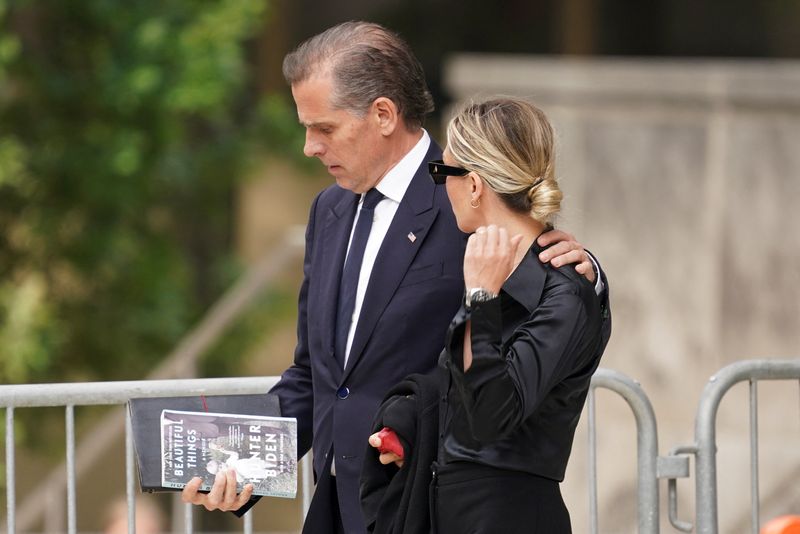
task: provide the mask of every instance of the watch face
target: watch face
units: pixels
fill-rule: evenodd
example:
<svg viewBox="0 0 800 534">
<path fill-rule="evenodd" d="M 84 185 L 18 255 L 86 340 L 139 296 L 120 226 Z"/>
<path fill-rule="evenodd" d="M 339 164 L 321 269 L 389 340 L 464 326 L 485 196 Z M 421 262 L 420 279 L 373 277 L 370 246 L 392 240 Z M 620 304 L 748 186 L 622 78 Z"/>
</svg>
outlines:
<svg viewBox="0 0 800 534">
<path fill-rule="evenodd" d="M 466 302 L 467 308 L 479 302 L 484 302 L 492 299 L 497 296 L 489 292 L 483 288 L 474 288 L 469 291 L 467 295 Z"/>
<path fill-rule="evenodd" d="M 482 289 L 474 293 L 473 298 L 472 297 L 473 302 L 481 302 L 491 299 L 490 294 L 486 291 Z"/>
</svg>

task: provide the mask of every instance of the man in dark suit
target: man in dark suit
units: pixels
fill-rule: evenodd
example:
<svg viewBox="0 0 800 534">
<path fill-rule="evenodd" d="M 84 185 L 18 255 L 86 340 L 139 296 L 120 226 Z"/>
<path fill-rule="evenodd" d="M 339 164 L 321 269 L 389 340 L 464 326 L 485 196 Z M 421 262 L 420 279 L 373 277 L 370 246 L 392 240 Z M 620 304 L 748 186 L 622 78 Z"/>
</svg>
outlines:
<svg viewBox="0 0 800 534">
<path fill-rule="evenodd" d="M 350 21 L 332 28 L 304 42 L 284 59 L 284 75 L 291 86 L 300 122 L 306 129 L 305 155 L 319 158 L 337 182 L 314 199 L 307 227 L 303 282 L 298 303 L 298 341 L 293 363 L 272 391 L 280 396 L 282 415 L 298 419 L 300 456 L 313 446 L 316 489 L 303 531 L 313 533 L 364 533 L 359 497 L 359 476 L 373 417 L 385 393 L 408 374 L 433 370 L 444 342 L 446 330 L 464 295 L 463 258 L 466 236 L 459 231 L 444 187 L 432 184 L 426 162 L 441 159 L 442 151 L 421 126 L 434 106 L 419 63 L 404 40 L 377 24 Z M 197 494 L 197 483 L 188 484 L 183 499 L 213 509 L 246 511 L 251 489 L 235 494 L 235 475 L 220 475 L 209 495 Z M 559 243 L 549 250 L 555 264 L 578 263 L 578 269 L 593 279 L 594 273 L 583 248 L 568 235 L 555 231 L 544 239 Z"/>
</svg>

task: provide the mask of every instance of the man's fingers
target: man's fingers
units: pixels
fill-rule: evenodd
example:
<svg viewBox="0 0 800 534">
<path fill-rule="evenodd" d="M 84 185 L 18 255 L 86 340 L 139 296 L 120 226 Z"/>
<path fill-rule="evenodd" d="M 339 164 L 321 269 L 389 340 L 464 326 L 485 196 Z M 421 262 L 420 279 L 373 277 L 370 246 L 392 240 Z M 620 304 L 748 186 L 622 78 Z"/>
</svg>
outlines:
<svg viewBox="0 0 800 534">
<path fill-rule="evenodd" d="M 220 471 L 216 473 L 214 482 L 210 491 L 201 502 L 207 510 L 216 510 L 221 504 L 226 482 L 225 476 L 224 472 Z"/>
<path fill-rule="evenodd" d="M 225 472 L 225 488 L 223 496 L 223 505 L 225 510 L 232 510 L 237 498 L 237 478 L 235 469 L 227 469 Z"/>
<path fill-rule="evenodd" d="M 584 276 L 592 283 L 595 283 L 596 275 L 593 264 L 590 260 L 586 260 L 575 267 L 576 271 L 580 274 Z"/>
<path fill-rule="evenodd" d="M 561 230 L 552 230 L 540 235 L 537 239 L 537 243 L 541 246 L 545 246 L 561 241 L 575 241 L 574 236 L 568 233 Z"/>
<path fill-rule="evenodd" d="M 551 264 L 555 267 L 561 267 L 565 265 L 582 263 L 588 260 L 586 253 L 582 250 L 572 250 L 551 259 Z"/>
<path fill-rule="evenodd" d="M 199 494 L 197 493 L 201 484 L 202 484 L 202 479 L 199 477 L 193 477 L 187 484 L 182 491 L 181 495 L 183 503 L 200 504 L 198 501 Z"/>
<path fill-rule="evenodd" d="M 254 491 L 254 487 L 252 483 L 249 483 L 244 486 L 243 491 L 239 495 L 236 501 L 234 510 L 237 510 L 243 506 L 251 497 Z"/>
<path fill-rule="evenodd" d="M 577 251 L 581 254 L 585 253 L 581 244 L 574 241 L 560 241 L 540 253 L 539 257 L 541 262 L 546 263 L 566 254 Z M 566 262 L 561 262 L 553 264 L 557 267 L 562 265 Z M 581 256 L 580 261 L 584 261 L 585 257 Z"/>
</svg>

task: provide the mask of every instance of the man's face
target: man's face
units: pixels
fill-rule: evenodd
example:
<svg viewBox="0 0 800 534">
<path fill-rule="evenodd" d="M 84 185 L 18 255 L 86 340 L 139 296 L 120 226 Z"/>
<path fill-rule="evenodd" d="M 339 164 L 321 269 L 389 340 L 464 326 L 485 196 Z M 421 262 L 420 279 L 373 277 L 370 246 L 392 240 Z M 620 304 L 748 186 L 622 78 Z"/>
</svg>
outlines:
<svg viewBox="0 0 800 534">
<path fill-rule="evenodd" d="M 329 75 L 321 74 L 292 85 L 292 92 L 296 105 L 299 121 L 306 128 L 305 155 L 309 157 L 317 157 L 324 164 L 339 186 L 357 193 L 363 193 L 375 186 L 389 168 L 383 150 L 384 145 L 380 130 L 379 122 L 372 109 L 368 110 L 364 117 L 359 117 L 348 111 L 332 107 L 330 102 L 333 89 L 332 81 Z"/>
</svg>

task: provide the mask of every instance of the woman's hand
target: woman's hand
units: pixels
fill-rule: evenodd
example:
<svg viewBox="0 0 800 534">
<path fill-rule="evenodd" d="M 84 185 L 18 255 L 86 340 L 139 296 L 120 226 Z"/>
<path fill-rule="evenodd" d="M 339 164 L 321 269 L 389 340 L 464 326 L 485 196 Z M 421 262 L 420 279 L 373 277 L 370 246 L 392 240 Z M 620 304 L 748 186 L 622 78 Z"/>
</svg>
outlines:
<svg viewBox="0 0 800 534">
<path fill-rule="evenodd" d="M 404 459 L 399 455 L 393 452 L 387 452 L 382 452 L 379 456 L 379 460 L 382 464 L 387 465 L 393 462 L 400 469 L 404 464 Z M 381 450 L 383 443 L 380 432 L 376 432 L 369 437 L 368 441 L 371 446 L 377 449 Z"/>
<path fill-rule="evenodd" d="M 474 288 L 481 287 L 494 294 L 498 294 L 504 282 L 513 271 L 516 266 L 516 257 L 518 248 L 523 236 L 518 234 L 510 238 L 506 229 L 495 225 L 490 225 L 486 227 L 480 227 L 469 237 L 466 248 L 464 262 L 464 275 L 465 285 L 468 290 Z"/>
</svg>

